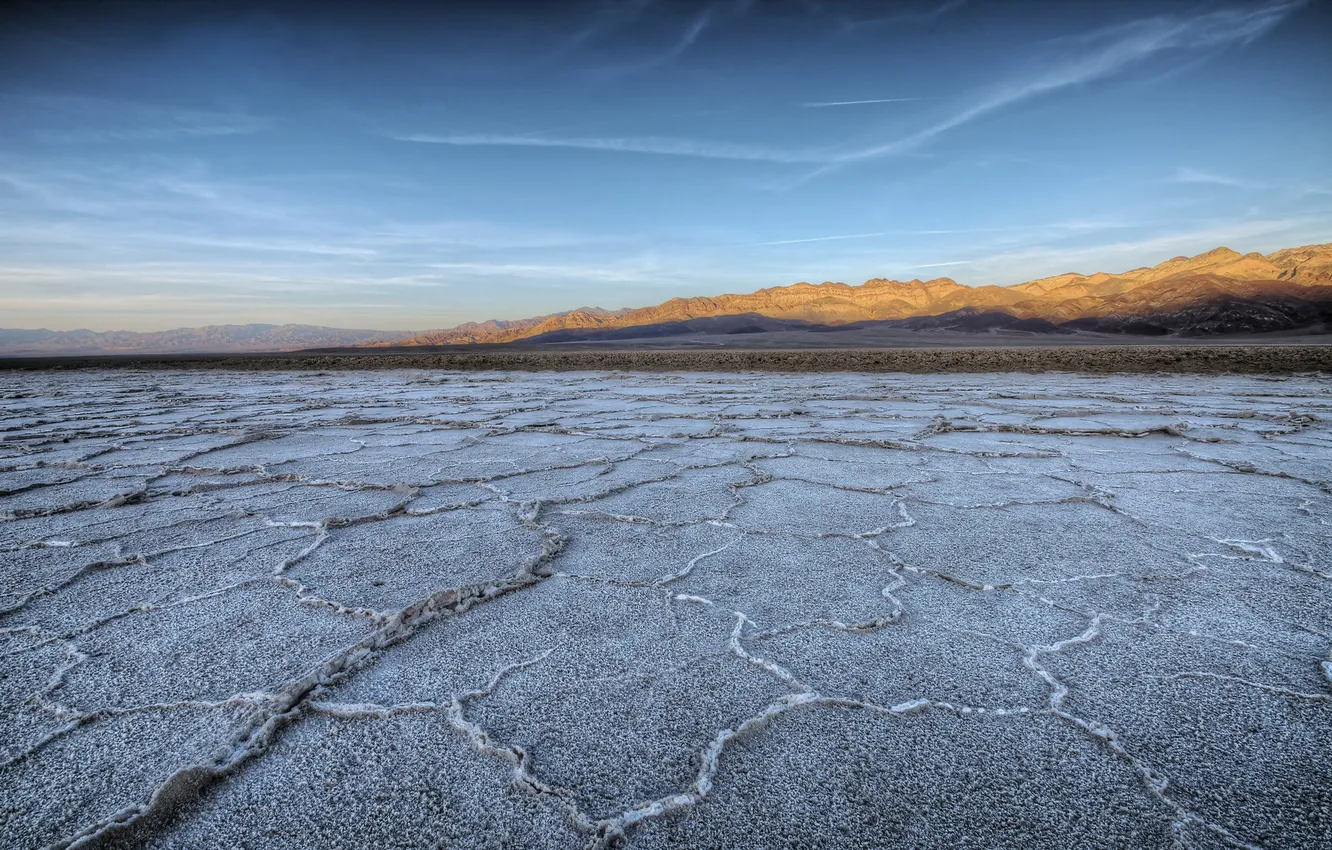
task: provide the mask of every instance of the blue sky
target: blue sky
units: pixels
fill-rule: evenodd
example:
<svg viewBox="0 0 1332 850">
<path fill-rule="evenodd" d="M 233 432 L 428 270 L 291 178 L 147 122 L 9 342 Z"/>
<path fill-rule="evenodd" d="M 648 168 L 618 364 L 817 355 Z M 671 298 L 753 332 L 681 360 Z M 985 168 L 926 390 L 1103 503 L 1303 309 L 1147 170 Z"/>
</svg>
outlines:
<svg viewBox="0 0 1332 850">
<path fill-rule="evenodd" d="M 411 331 L 494 317 L 517 318 L 588 305 L 620 307 L 808 281 L 951 277 L 967 284 L 1013 283 L 1066 271 L 1118 271 L 1224 245 L 1247 252 L 1332 240 L 1332 16 L 1326 3 L 1042 3 L 632 0 L 557 4 L 362 4 L 27 4 L 2 14 L 0 33 L 0 326 L 148 330 L 215 323 L 290 322 Z"/>
</svg>

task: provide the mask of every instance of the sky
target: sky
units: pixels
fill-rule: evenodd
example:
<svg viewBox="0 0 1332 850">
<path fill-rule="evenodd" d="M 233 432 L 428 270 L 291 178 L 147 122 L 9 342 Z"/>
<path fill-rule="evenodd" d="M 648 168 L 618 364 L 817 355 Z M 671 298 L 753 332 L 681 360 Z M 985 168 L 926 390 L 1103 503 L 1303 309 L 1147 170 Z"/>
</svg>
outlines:
<svg viewBox="0 0 1332 850">
<path fill-rule="evenodd" d="M 219 323 L 301 323 L 385 330 L 421 330 L 492 318 L 520 318 L 586 306 L 641 307 L 679 296 L 744 292 L 801 281 L 952 278 L 967 285 L 1009 284 L 1069 271 L 1121 271 L 1224 245 L 1246 253 L 1332 240 L 1332 2 L 1064 2 L 733 0 L 400 3 L 12 2 L 0 15 L 0 327 L 154 330 Z"/>
</svg>

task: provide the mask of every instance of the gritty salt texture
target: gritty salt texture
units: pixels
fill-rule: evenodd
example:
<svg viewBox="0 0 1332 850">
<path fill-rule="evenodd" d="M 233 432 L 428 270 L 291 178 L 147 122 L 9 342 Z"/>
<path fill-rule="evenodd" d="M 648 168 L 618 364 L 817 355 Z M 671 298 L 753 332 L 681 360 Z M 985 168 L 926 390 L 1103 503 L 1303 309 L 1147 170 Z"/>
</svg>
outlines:
<svg viewBox="0 0 1332 850">
<path fill-rule="evenodd" d="M 6 847 L 1003 847 L 1315 847 L 1332 843 L 1332 379 L 1179 376 L 368 373 L 161 373 L 0 374 L 0 844 Z"/>
</svg>

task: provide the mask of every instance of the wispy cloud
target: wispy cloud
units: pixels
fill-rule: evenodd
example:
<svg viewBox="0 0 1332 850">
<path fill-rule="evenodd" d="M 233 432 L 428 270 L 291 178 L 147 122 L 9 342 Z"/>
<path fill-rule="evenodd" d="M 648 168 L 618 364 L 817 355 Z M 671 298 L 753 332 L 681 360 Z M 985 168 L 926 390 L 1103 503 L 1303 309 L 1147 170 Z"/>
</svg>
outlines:
<svg viewBox="0 0 1332 850">
<path fill-rule="evenodd" d="M 872 104 L 906 102 L 922 100 L 917 97 L 906 97 L 904 98 L 891 98 L 860 100 L 825 102 L 815 102 L 799 104 L 803 108 L 821 108 Z"/>
<path fill-rule="evenodd" d="M 243 112 L 174 107 L 116 98 L 27 93 L 0 93 L 0 101 L 12 114 L 22 116 L 31 133 L 40 140 L 53 143 L 95 143 L 153 141 L 255 134 L 272 126 L 272 119 Z"/>
<path fill-rule="evenodd" d="M 272 179 L 229 180 L 216 176 L 205 162 L 192 159 L 132 159 L 133 165 L 114 161 L 0 155 L 0 240 L 115 246 L 136 245 L 179 245 L 351 257 L 454 250 L 560 249 L 606 242 L 606 238 L 555 228 L 503 224 L 466 218 L 409 218 L 368 212 L 359 205 L 347 207 L 312 202 L 301 186 L 293 190 Z"/>
<path fill-rule="evenodd" d="M 667 65 L 682 57 L 708 30 L 728 20 L 738 18 L 749 10 L 752 0 L 729 0 L 729 2 L 717 2 L 705 6 L 695 15 L 689 19 L 681 33 L 667 49 L 639 60 L 598 69 L 597 76 L 616 77 L 648 70 Z M 634 14 L 638 12 L 642 5 L 634 2 Z"/>
<path fill-rule="evenodd" d="M 99 294 L 162 296 L 159 312 L 131 316 L 137 325 L 199 324 L 198 317 L 257 315 L 268 322 L 277 310 L 293 319 L 345 326 L 366 320 L 360 313 L 336 311 L 330 293 L 362 297 L 370 286 L 383 295 L 377 326 L 403 327 L 419 319 L 408 292 L 457 286 L 436 322 L 464 300 L 483 300 L 493 281 L 503 280 L 502 290 L 515 286 L 566 287 L 579 283 L 641 284 L 674 278 L 654 271 L 657 261 L 623 253 L 642 250 L 642 241 L 582 234 L 560 229 L 473 220 L 404 218 L 387 211 L 318 203 L 253 179 L 241 182 L 220 179 L 197 161 L 132 158 L 132 163 L 0 154 L 0 312 L 13 324 L 100 324 L 111 320 L 85 296 Z M 166 297 L 177 291 L 209 292 L 211 301 L 194 304 Z M 233 302 L 246 293 L 266 299 L 268 306 L 249 308 Z"/>
<path fill-rule="evenodd" d="M 165 141 L 177 139 L 246 135 L 257 133 L 272 125 L 268 119 L 250 116 L 182 112 L 174 114 L 162 123 L 152 126 L 127 127 L 118 129 L 36 130 L 35 135 L 44 141 L 60 143 L 95 143 L 133 141 Z"/>
<path fill-rule="evenodd" d="M 892 232 L 875 232 L 868 233 L 826 236 L 753 243 L 757 246 L 771 246 L 842 240 L 869 238 L 892 235 Z"/>
<path fill-rule="evenodd" d="M 859 146 L 839 145 L 801 149 L 685 138 L 628 136 L 602 137 L 567 137 L 503 134 L 401 134 L 392 137 L 404 141 L 464 146 L 505 146 L 563 148 L 820 166 L 794 182 L 798 183 L 851 164 L 916 151 L 939 136 L 981 118 L 1035 98 L 1114 76 L 1159 56 L 1249 43 L 1273 28 L 1303 4 L 1305 0 L 1287 0 L 1255 6 L 1227 8 L 1186 17 L 1159 16 L 1141 19 L 1079 38 L 1075 55 L 1043 69 L 989 89 L 961 108 L 894 140 Z M 694 22 L 673 51 L 676 56 L 696 40 L 710 20 L 711 6 Z M 844 101 L 803 104 L 813 108 L 905 100 L 888 98 L 871 101 Z"/>
<path fill-rule="evenodd" d="M 619 283 L 651 282 L 661 278 L 661 264 L 651 258 L 635 258 L 630 260 L 596 264 L 484 262 L 480 261 L 465 262 L 431 263 L 430 268 L 463 276 L 545 278 L 565 279 Z"/>
<path fill-rule="evenodd" d="M 750 243 L 754 247 L 775 246 L 895 236 L 945 235 L 991 233 L 1013 233 L 1038 231 L 1078 233 L 1120 228 L 1140 227 L 1144 223 L 1127 224 L 1079 220 L 1040 224 L 954 229 L 908 229 L 780 240 Z M 939 263 L 938 265 L 948 265 L 951 263 Z"/>
<path fill-rule="evenodd" d="M 713 7 L 706 8 L 690 22 L 686 29 L 671 49 L 654 60 L 652 64 L 661 64 L 677 58 L 692 46 L 711 23 L 714 12 Z"/>
<path fill-rule="evenodd" d="M 1253 7 L 1223 9 L 1184 18 L 1162 16 L 1138 20 L 1089 36 L 1086 40 L 1100 47 L 1079 46 L 1077 56 L 1031 76 L 1010 81 L 991 90 L 965 108 L 894 141 L 865 147 L 843 154 L 818 173 L 843 164 L 907 152 L 918 148 L 940 135 L 990 114 L 1034 98 L 1113 76 L 1163 53 L 1178 50 L 1194 50 L 1248 43 L 1272 29 L 1294 10 L 1304 5 L 1304 0 L 1286 0 Z"/>
<path fill-rule="evenodd" d="M 696 139 L 665 137 L 550 137 L 522 135 L 436 135 L 419 133 L 392 136 L 401 141 L 461 146 L 501 146 L 563 148 L 693 157 L 714 159 L 811 164 L 829 162 L 828 154 L 812 151 L 803 151 Z"/>
<path fill-rule="evenodd" d="M 561 55 L 593 42 L 610 33 L 638 19 L 648 8 L 654 4 L 656 0 L 621 0 L 621 2 L 608 2 L 600 5 L 589 24 L 576 32 L 557 50 L 555 55 Z"/>
<path fill-rule="evenodd" d="M 925 229 L 910 231 L 914 235 L 941 235 L 1022 232 L 1028 231 L 1083 232 L 1141 227 L 1152 222 L 1137 221 L 1130 223 L 1088 220 L 1070 220 L 1050 223 L 988 227 L 937 229 Z"/>
<path fill-rule="evenodd" d="M 149 165 L 140 163 L 133 166 L 105 162 L 95 165 L 80 161 L 0 157 L 0 185 L 10 187 L 44 212 L 95 216 L 117 221 L 156 215 L 179 224 L 183 218 L 204 215 L 246 219 L 269 226 L 296 221 L 318 219 L 319 210 L 314 205 L 293 203 L 278 193 L 242 183 L 220 181 L 210 176 L 207 164 L 196 160 L 156 161 Z"/>
<path fill-rule="evenodd" d="M 1266 185 L 1259 182 L 1246 180 L 1219 174 L 1206 172 L 1187 167 L 1179 167 L 1172 179 L 1172 182 L 1198 184 L 1205 184 L 1250 189 L 1262 188 Z"/>
<path fill-rule="evenodd" d="M 889 15 L 862 19 L 842 18 L 840 22 L 844 30 L 855 30 L 865 28 L 874 28 L 902 23 L 929 23 L 966 5 L 967 0 L 944 0 L 946 1 L 929 7 L 916 9 L 907 8 Z"/>
<path fill-rule="evenodd" d="M 973 261 L 963 260 L 961 261 L 953 261 L 917 264 L 912 268 L 928 268 L 943 267 L 963 265 L 971 265 Z"/>
</svg>

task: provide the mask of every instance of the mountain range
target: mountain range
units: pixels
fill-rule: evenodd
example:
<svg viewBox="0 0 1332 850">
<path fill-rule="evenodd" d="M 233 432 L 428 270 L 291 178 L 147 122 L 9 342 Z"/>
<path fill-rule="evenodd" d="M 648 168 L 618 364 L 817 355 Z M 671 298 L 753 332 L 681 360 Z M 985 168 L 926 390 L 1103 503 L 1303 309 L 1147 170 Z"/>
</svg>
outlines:
<svg viewBox="0 0 1332 850">
<path fill-rule="evenodd" d="M 1332 316 L 1332 243 L 1278 251 L 1268 255 L 1218 248 L 1194 257 L 1176 257 L 1163 263 L 1118 274 L 1064 274 L 1010 286 L 967 287 L 949 278 L 907 282 L 873 279 L 857 286 L 831 282 L 774 287 L 747 294 L 672 299 L 656 306 L 630 310 L 581 310 L 500 326 L 461 326 L 379 345 L 408 346 L 642 338 L 692 333 L 750 333 L 801 329 L 827 332 L 876 326 L 915 330 L 975 332 L 1063 333 L 1088 332 L 1158 336 L 1173 334 L 1193 336 L 1299 330 L 1321 333 Z"/>
<path fill-rule="evenodd" d="M 782 331 L 834 332 L 871 329 L 978 334 L 1106 334 L 1140 336 L 1201 336 L 1279 332 L 1325 333 L 1332 324 L 1332 243 L 1281 250 L 1265 255 L 1220 248 L 1192 257 L 1175 257 L 1160 264 L 1117 274 L 1063 274 L 1009 286 L 967 287 L 951 279 L 899 281 L 873 279 L 856 286 L 832 282 L 771 287 L 753 293 L 672 299 L 652 307 L 612 310 L 588 307 L 523 320 L 474 322 L 447 329 L 420 332 L 353 330 L 303 325 L 221 325 L 147 333 L 0 329 L 0 355 L 289 351 L 308 348 L 463 345 L 520 342 L 536 344 L 577 341 L 628 340 L 696 334 L 755 334 Z"/>
<path fill-rule="evenodd" d="M 85 329 L 67 331 L 12 329 L 0 329 L 0 356 L 51 355 L 236 352 L 254 352 L 296 350 L 313 347 L 350 346 L 400 339 L 412 335 L 410 331 L 355 330 L 296 324 L 246 324 L 242 325 L 217 325 L 152 332 L 113 331 L 97 332 Z"/>
</svg>

